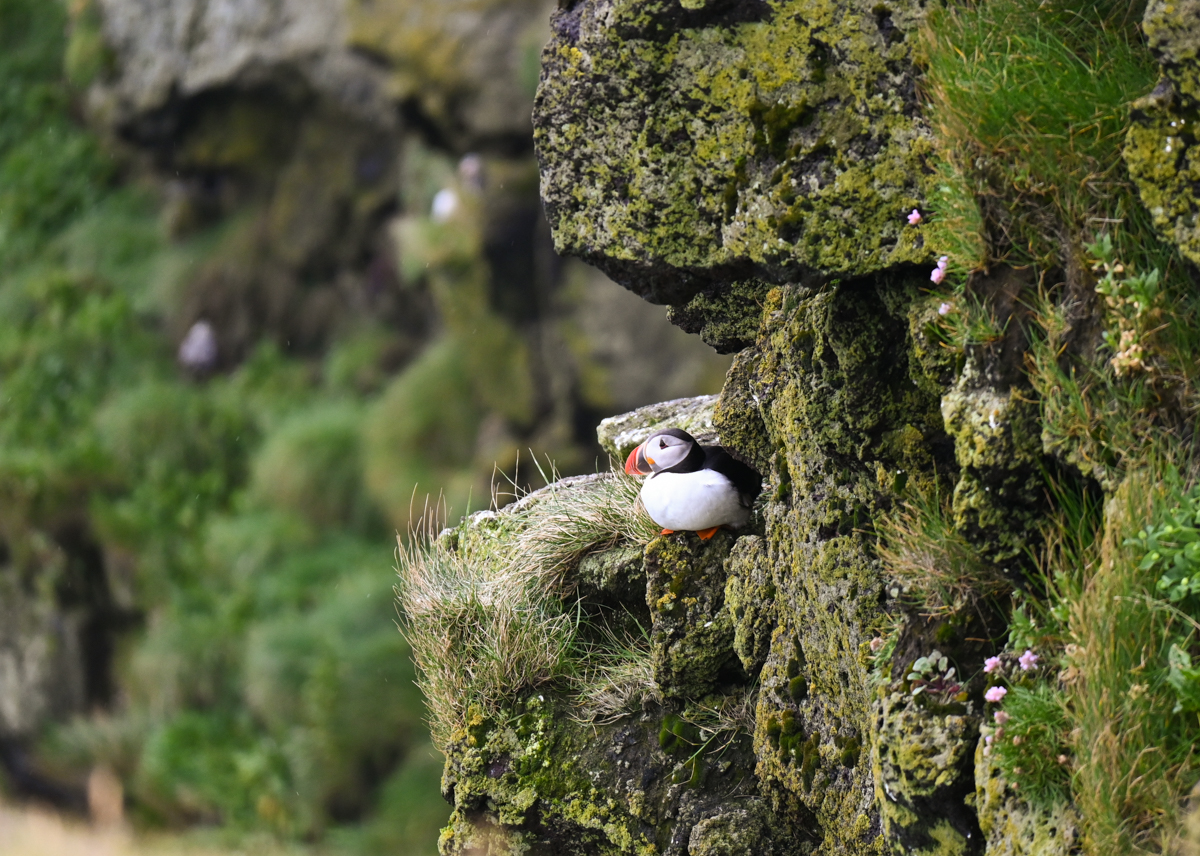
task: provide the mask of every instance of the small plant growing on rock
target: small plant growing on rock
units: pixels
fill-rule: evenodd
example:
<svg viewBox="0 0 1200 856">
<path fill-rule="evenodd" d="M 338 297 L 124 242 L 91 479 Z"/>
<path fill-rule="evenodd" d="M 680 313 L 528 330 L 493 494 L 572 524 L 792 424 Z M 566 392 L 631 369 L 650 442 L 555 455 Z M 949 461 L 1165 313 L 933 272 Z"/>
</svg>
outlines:
<svg viewBox="0 0 1200 856">
<path fill-rule="evenodd" d="M 1168 511 L 1162 520 L 1140 530 L 1135 538 L 1127 539 L 1126 545 L 1143 551 L 1144 555 L 1138 566 L 1139 570 L 1158 574 L 1156 589 L 1172 603 L 1186 603 L 1195 606 L 1200 592 L 1200 484 L 1187 492 L 1178 505 Z"/>
<path fill-rule="evenodd" d="M 1110 364 L 1118 377 L 1140 374 L 1154 374 L 1157 370 L 1150 339 L 1159 328 L 1162 317 L 1160 294 L 1159 272 L 1156 268 L 1144 274 L 1136 274 L 1125 264 L 1117 260 L 1111 237 L 1105 233 L 1086 249 L 1094 257 L 1093 270 L 1104 273 L 1094 290 L 1102 296 L 1110 314 L 1109 329 L 1104 332 L 1104 339 L 1114 352 Z"/>
<path fill-rule="evenodd" d="M 926 693 L 944 697 L 955 696 L 962 692 L 963 686 L 955 680 L 956 669 L 950 665 L 947 657 L 939 651 L 935 650 L 928 655 L 921 657 L 914 661 L 907 676 L 913 697 Z"/>
</svg>

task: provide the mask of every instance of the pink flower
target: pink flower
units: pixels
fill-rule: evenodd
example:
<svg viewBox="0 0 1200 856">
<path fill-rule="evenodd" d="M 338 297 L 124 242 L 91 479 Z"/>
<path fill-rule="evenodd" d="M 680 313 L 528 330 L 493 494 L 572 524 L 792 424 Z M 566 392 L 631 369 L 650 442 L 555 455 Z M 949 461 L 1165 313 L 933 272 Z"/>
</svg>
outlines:
<svg viewBox="0 0 1200 856">
<path fill-rule="evenodd" d="M 1027 671 L 1033 669 L 1038 661 L 1039 657 L 1028 648 L 1020 657 L 1018 662 L 1022 670 Z"/>
<path fill-rule="evenodd" d="M 1003 687 L 997 686 L 987 690 L 984 697 L 987 702 L 998 703 L 1002 702 L 1007 693 L 1007 689 Z"/>
<path fill-rule="evenodd" d="M 994 737 L 992 734 L 989 734 L 984 737 L 985 744 L 989 746 L 992 744 Z"/>
<path fill-rule="evenodd" d="M 1010 720 L 1010 716 L 1007 712 L 1000 710 L 1002 711 L 996 711 L 994 715 L 994 719 L 998 726 L 1002 726 Z"/>
<path fill-rule="evenodd" d="M 907 220 L 910 225 L 918 225 L 922 220 L 922 216 L 918 210 L 914 208 L 911 213 L 907 215 Z"/>
<path fill-rule="evenodd" d="M 999 656 L 993 656 L 985 660 L 984 669 L 984 673 L 990 673 L 1001 667 L 1001 661 Z"/>
<path fill-rule="evenodd" d="M 944 316 L 948 314 L 953 310 L 953 306 L 950 302 L 944 302 L 939 305 L 938 312 L 939 316 Z"/>
<path fill-rule="evenodd" d="M 937 267 L 943 271 L 947 268 L 948 262 L 948 256 L 943 255 L 939 259 L 937 263 Z"/>
<path fill-rule="evenodd" d="M 934 284 L 940 284 L 943 280 L 945 276 L 945 272 L 944 268 L 938 267 L 931 272 L 930 279 Z"/>
<path fill-rule="evenodd" d="M 877 653 L 885 645 L 883 638 L 879 637 L 871 638 L 869 645 L 870 649 L 873 653 Z"/>
</svg>

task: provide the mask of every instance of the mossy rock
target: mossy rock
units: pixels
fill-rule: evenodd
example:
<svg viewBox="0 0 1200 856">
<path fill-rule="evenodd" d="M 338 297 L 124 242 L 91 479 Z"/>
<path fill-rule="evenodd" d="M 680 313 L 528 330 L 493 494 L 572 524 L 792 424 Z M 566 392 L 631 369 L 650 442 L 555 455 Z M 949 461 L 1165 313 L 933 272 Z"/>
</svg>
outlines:
<svg viewBox="0 0 1200 856">
<path fill-rule="evenodd" d="M 985 842 L 973 809 L 975 793 L 974 752 L 979 736 L 980 717 L 974 713 L 971 704 L 914 696 L 906 692 L 882 690 L 874 706 L 871 760 L 885 835 L 894 852 L 943 856 L 982 854 Z"/>
<path fill-rule="evenodd" d="M 921 184 L 933 143 L 918 115 L 912 48 L 924 11 L 915 1 L 883 5 L 857 0 L 769 0 L 759 3 L 676 3 L 663 0 L 588 0 L 558 10 L 551 21 L 555 36 L 544 51 L 542 77 L 535 108 L 535 141 L 542 166 L 542 193 L 559 252 L 582 257 L 653 302 L 683 304 L 710 285 L 757 276 L 774 281 L 828 275 L 860 275 L 927 258 L 929 252 L 903 215 L 921 204 Z"/>
<path fill-rule="evenodd" d="M 735 620 L 735 646 L 749 667 L 762 663 L 755 745 L 763 788 L 776 805 L 810 818 L 825 853 L 879 853 L 885 850 L 869 759 L 872 690 L 864 651 L 886 599 L 883 570 L 868 533 L 873 521 L 900 498 L 909 485 L 931 485 L 956 469 L 952 444 L 943 429 L 940 407 L 941 380 L 920 357 L 912 317 L 922 309 L 915 283 L 902 275 L 847 281 L 823 290 L 794 285 L 772 289 L 765 297 L 757 345 L 738 354 L 713 419 L 725 442 L 765 472 L 762 543 L 738 545 L 729 566 L 728 605 Z"/>
<path fill-rule="evenodd" d="M 741 683 L 745 680 L 738 668 L 731 674 L 728 667 L 737 665 L 733 647 L 734 629 L 730 614 L 724 607 L 726 582 L 725 561 L 736 536 L 722 529 L 708 541 L 701 541 L 694 533 L 684 532 L 660 536 L 647 546 L 645 556 L 646 580 L 646 599 L 652 618 L 651 638 L 655 679 L 666 698 L 700 699 L 722 681 Z"/>
<path fill-rule="evenodd" d="M 1153 92 L 1135 103 L 1123 153 L 1126 165 L 1159 232 L 1194 263 L 1200 263 L 1200 203 L 1195 190 L 1200 178 L 1200 147 L 1197 142 L 1200 119 L 1200 3 L 1190 0 L 1175 2 L 1155 1 L 1147 4 L 1143 25 L 1150 46 L 1160 61 L 1164 76 Z"/>
</svg>

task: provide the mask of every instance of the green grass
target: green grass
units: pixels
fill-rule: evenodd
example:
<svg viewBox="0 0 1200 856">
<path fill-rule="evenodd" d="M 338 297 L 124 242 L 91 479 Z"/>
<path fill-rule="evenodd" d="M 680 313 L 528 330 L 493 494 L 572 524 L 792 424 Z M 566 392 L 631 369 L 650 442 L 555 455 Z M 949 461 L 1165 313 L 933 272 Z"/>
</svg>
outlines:
<svg viewBox="0 0 1200 856">
<path fill-rule="evenodd" d="M 995 0 L 931 10 L 925 32 L 926 94 L 944 162 L 934 213 L 945 211 L 947 224 L 940 233 L 936 215 L 930 226 L 930 240 L 935 252 L 977 258 L 979 228 L 962 228 L 976 218 L 969 211 L 971 195 L 989 223 L 985 262 L 1003 258 L 1019 262 L 1064 263 L 1075 235 L 1095 219 L 1123 219 L 1131 208 L 1140 207 L 1125 176 L 1120 156 L 1129 103 L 1152 89 L 1159 71 L 1138 33 L 1136 4 L 1100 3 L 1086 5 L 1035 0 Z"/>
<path fill-rule="evenodd" d="M 1182 636 L 1190 637 L 1191 626 L 1154 597 L 1156 578 L 1139 569 L 1143 556 L 1126 543 L 1146 521 L 1160 518 L 1177 499 L 1167 477 L 1166 460 L 1151 458 L 1151 465 L 1132 472 L 1118 491 L 1109 510 L 1097 569 L 1070 613 L 1071 637 L 1076 640 L 1079 680 L 1073 691 L 1069 718 L 1076 733 L 1077 768 L 1074 784 L 1075 797 L 1085 820 L 1085 841 L 1092 852 L 1159 853 L 1182 818 L 1183 801 L 1200 771 L 1194 749 L 1200 730 L 1196 715 L 1175 711 L 1177 697 L 1168 680 L 1170 647 Z"/>
<path fill-rule="evenodd" d="M 900 507 L 878 526 L 880 542 L 877 552 L 887 567 L 890 577 L 901 585 L 902 596 L 925 616 L 946 616 L 980 608 L 981 602 L 994 602 L 1010 592 L 1013 584 L 1000 570 L 984 560 L 974 546 L 955 528 L 949 502 L 936 495 L 915 497 Z"/>
<path fill-rule="evenodd" d="M 1032 681 L 1027 685 L 1011 686 L 1003 704 L 1003 710 L 1010 718 L 993 738 L 992 747 L 999 767 L 1007 780 L 1015 786 L 1020 798 L 1036 806 L 1050 808 L 1070 799 L 1070 728 L 1067 716 L 1065 694 L 1055 686 L 1039 681 Z"/>
</svg>

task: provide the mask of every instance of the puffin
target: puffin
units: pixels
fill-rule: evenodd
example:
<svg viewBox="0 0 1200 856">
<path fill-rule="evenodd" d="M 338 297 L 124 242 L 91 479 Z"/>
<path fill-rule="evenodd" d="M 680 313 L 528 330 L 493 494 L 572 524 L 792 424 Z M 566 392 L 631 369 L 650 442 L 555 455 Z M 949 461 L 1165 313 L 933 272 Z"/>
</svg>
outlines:
<svg viewBox="0 0 1200 856">
<path fill-rule="evenodd" d="M 688 432 L 673 428 L 654 433 L 630 453 L 625 464 L 625 473 L 632 475 L 648 475 L 640 493 L 641 500 L 650 517 L 667 534 L 677 531 L 695 531 L 702 540 L 710 539 L 721 526 L 742 527 L 750 518 L 752 505 L 763 487 L 760 473 L 734 458 L 720 446 L 702 447 Z"/>
</svg>

